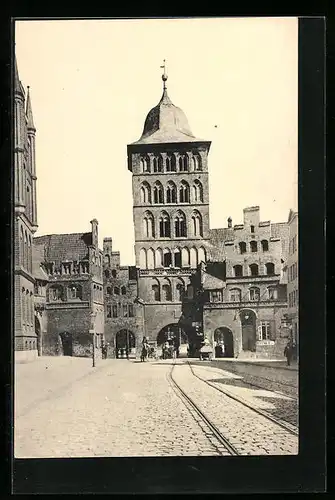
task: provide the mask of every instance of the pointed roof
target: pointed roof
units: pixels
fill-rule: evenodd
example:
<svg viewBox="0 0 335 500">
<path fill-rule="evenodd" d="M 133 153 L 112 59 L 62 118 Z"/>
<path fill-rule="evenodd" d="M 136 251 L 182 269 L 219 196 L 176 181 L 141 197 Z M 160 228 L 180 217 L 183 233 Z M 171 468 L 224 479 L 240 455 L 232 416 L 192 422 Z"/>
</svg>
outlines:
<svg viewBox="0 0 335 500">
<path fill-rule="evenodd" d="M 23 97 L 25 93 L 23 86 L 20 80 L 19 75 L 17 62 L 16 55 L 14 58 L 14 88 L 15 92 L 22 94 Z"/>
<path fill-rule="evenodd" d="M 132 144 L 140 144 L 194 142 L 209 142 L 196 138 L 191 131 L 186 115 L 181 109 L 172 103 L 168 95 L 166 86 L 167 76 L 165 72 L 162 76 L 163 84 L 163 94 L 158 104 L 150 110 L 146 118 L 142 135 L 140 139 Z"/>
<path fill-rule="evenodd" d="M 28 86 L 27 102 L 26 107 L 27 123 L 28 129 L 36 130 L 35 126 L 34 125 L 32 109 L 30 95 L 30 87 Z"/>
</svg>

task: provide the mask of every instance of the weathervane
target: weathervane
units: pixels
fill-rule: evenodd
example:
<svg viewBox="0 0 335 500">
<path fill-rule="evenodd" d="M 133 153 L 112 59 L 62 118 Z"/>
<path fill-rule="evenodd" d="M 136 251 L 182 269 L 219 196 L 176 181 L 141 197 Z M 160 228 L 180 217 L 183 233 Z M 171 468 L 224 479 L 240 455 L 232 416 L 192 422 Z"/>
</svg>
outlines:
<svg viewBox="0 0 335 500">
<path fill-rule="evenodd" d="M 163 89 L 166 89 L 166 85 L 165 81 L 166 83 L 168 76 L 167 78 L 166 69 L 166 61 L 164 58 L 163 63 L 163 65 L 159 67 L 163 69 L 164 69 L 163 76 L 162 74 L 162 79 L 164 83 L 163 84 Z"/>
</svg>

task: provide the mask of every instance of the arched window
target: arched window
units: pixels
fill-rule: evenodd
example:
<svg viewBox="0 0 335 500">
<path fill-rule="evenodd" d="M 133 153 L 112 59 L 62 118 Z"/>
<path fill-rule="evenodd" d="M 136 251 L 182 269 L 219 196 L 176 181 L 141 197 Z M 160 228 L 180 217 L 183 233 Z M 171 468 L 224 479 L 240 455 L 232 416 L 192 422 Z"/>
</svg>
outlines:
<svg viewBox="0 0 335 500">
<path fill-rule="evenodd" d="M 166 171 L 169 172 L 175 172 L 176 170 L 176 159 L 174 154 L 168 154 L 166 158 Z"/>
<path fill-rule="evenodd" d="M 193 230 L 194 236 L 203 236 L 202 218 L 201 215 L 198 211 L 194 211 L 192 215 L 193 226 Z"/>
<path fill-rule="evenodd" d="M 20 230 L 20 248 L 19 261 L 21 265 L 24 263 L 24 235 L 23 228 L 21 225 Z"/>
<path fill-rule="evenodd" d="M 163 265 L 163 252 L 161 248 L 158 248 L 155 253 L 155 262 L 157 267 L 162 267 Z"/>
<path fill-rule="evenodd" d="M 106 289 L 107 295 L 111 295 L 112 294 L 112 290 L 111 287 L 107 287 L 107 291 Z"/>
<path fill-rule="evenodd" d="M 120 288 L 118 287 L 114 287 L 114 295 L 120 295 Z"/>
<path fill-rule="evenodd" d="M 202 167 L 200 155 L 199 156 L 196 152 L 194 155 L 193 153 L 192 162 L 193 170 L 198 171 L 202 170 Z"/>
<path fill-rule="evenodd" d="M 32 271 L 32 254 L 31 241 L 31 237 L 29 233 L 28 238 L 28 267 L 29 271 Z"/>
<path fill-rule="evenodd" d="M 166 196 L 166 202 L 169 203 L 176 203 L 177 201 L 177 191 L 176 186 L 173 181 L 169 181 L 167 185 Z"/>
<path fill-rule="evenodd" d="M 202 247 L 201 246 L 198 250 L 198 260 L 199 264 L 201 262 L 206 262 L 206 250 Z"/>
<path fill-rule="evenodd" d="M 268 287 L 268 299 L 271 300 L 277 300 L 278 296 L 277 289 L 276 287 Z"/>
<path fill-rule="evenodd" d="M 239 246 L 240 254 L 242 254 L 246 253 L 247 249 L 246 247 L 246 243 L 244 242 L 239 242 Z"/>
<path fill-rule="evenodd" d="M 147 251 L 147 265 L 148 269 L 154 269 L 155 267 L 155 253 L 153 249 L 151 248 L 150 247 Z"/>
<path fill-rule="evenodd" d="M 140 161 L 141 167 L 142 172 L 150 172 L 150 160 L 148 156 L 146 154 L 145 156 L 141 157 Z"/>
<path fill-rule="evenodd" d="M 104 273 L 106 278 L 108 279 L 110 275 L 110 274 L 109 270 L 105 270 Z"/>
<path fill-rule="evenodd" d="M 161 155 L 158 155 L 153 157 L 153 170 L 155 173 L 164 171 L 163 170 L 163 161 Z"/>
<path fill-rule="evenodd" d="M 179 160 L 179 171 L 183 172 L 188 171 L 188 158 L 186 154 L 182 154 L 184 155 L 180 155 Z"/>
<path fill-rule="evenodd" d="M 172 301 L 172 295 L 171 284 L 170 284 L 169 280 L 165 279 L 162 285 L 162 301 Z"/>
<path fill-rule="evenodd" d="M 154 203 L 157 204 L 163 204 L 164 202 L 164 197 L 162 184 L 158 181 L 157 181 L 154 186 Z"/>
<path fill-rule="evenodd" d="M 127 291 L 125 286 L 122 286 L 121 289 L 121 293 L 122 295 L 126 295 L 126 293 Z"/>
<path fill-rule="evenodd" d="M 234 267 L 233 265 L 234 275 L 236 277 L 242 277 L 243 275 L 243 269 L 242 265 L 235 265 Z"/>
<path fill-rule="evenodd" d="M 237 288 L 230 290 L 230 302 L 240 302 L 241 300 L 241 290 Z"/>
<path fill-rule="evenodd" d="M 113 269 L 111 273 L 113 278 L 116 278 L 117 274 L 115 269 Z"/>
<path fill-rule="evenodd" d="M 251 240 L 250 245 L 251 252 L 257 252 L 257 243 L 256 241 L 252 241 Z"/>
<path fill-rule="evenodd" d="M 160 288 L 159 283 L 157 280 L 153 280 L 152 283 L 151 288 L 152 296 L 152 300 L 155 301 L 160 301 Z"/>
<path fill-rule="evenodd" d="M 143 221 L 144 235 L 145 237 L 152 238 L 154 237 L 154 218 L 151 212 L 147 211 L 148 212 L 145 212 Z"/>
<path fill-rule="evenodd" d="M 176 289 L 176 297 L 178 301 L 183 301 L 183 300 L 185 293 L 185 285 L 183 280 L 179 278 L 177 282 Z"/>
<path fill-rule="evenodd" d="M 266 268 L 266 274 L 269 275 L 274 275 L 275 273 L 275 267 L 273 263 L 267 263 L 265 264 Z"/>
<path fill-rule="evenodd" d="M 24 266 L 27 270 L 28 266 L 28 242 L 27 231 L 25 231 L 24 236 Z"/>
<path fill-rule="evenodd" d="M 195 180 L 194 183 L 193 187 L 194 201 L 197 202 L 203 202 L 203 188 L 201 183 L 199 180 Z"/>
<path fill-rule="evenodd" d="M 181 250 L 178 248 L 176 248 L 174 252 L 174 267 L 179 268 L 183 267 L 182 266 L 182 257 Z"/>
<path fill-rule="evenodd" d="M 150 186 L 147 182 L 143 182 L 140 189 L 140 193 L 141 203 L 144 204 L 151 204 L 151 190 Z"/>
<path fill-rule="evenodd" d="M 147 256 L 146 249 L 142 248 L 140 250 L 140 254 L 139 258 L 140 262 L 140 268 L 143 269 L 147 269 Z"/>
<path fill-rule="evenodd" d="M 262 240 L 261 243 L 262 248 L 263 252 L 265 252 L 269 250 L 269 245 L 267 240 Z"/>
<path fill-rule="evenodd" d="M 249 291 L 249 295 L 250 301 L 259 301 L 260 299 L 260 289 L 257 287 L 251 287 Z"/>
<path fill-rule="evenodd" d="M 175 237 L 185 237 L 187 236 L 186 225 L 186 219 L 185 215 L 182 211 L 178 211 L 176 215 L 174 220 L 175 224 Z"/>
<path fill-rule="evenodd" d="M 257 264 L 252 264 L 249 266 L 250 270 L 250 275 L 253 276 L 258 276 L 259 273 L 258 266 Z"/>
<path fill-rule="evenodd" d="M 171 237 L 171 232 L 170 219 L 169 215 L 165 212 L 162 212 L 161 216 L 159 220 L 160 236 L 161 237 Z"/>
<path fill-rule="evenodd" d="M 193 246 L 190 250 L 190 265 L 192 269 L 195 269 L 197 267 L 198 263 L 197 249 L 194 247 Z"/>
<path fill-rule="evenodd" d="M 110 257 L 107 253 L 104 257 L 104 263 L 109 266 L 110 264 Z"/>
<path fill-rule="evenodd" d="M 172 257 L 170 249 L 166 248 L 163 251 L 163 267 L 170 267 L 172 264 Z"/>
<path fill-rule="evenodd" d="M 182 248 L 182 267 L 188 267 L 190 264 L 190 256 L 189 249 L 187 247 L 183 247 L 185 248 Z"/>
<path fill-rule="evenodd" d="M 61 301 L 63 298 L 63 288 L 59 285 L 54 285 L 49 288 L 49 300 L 52 301 Z"/>
<path fill-rule="evenodd" d="M 179 195 L 179 199 L 180 203 L 189 203 L 190 201 L 189 190 L 189 186 L 187 182 L 186 181 L 182 181 L 180 186 Z"/>
<path fill-rule="evenodd" d="M 192 284 L 189 284 L 187 287 L 187 296 L 190 300 L 191 299 L 194 297 L 194 289 Z"/>
</svg>

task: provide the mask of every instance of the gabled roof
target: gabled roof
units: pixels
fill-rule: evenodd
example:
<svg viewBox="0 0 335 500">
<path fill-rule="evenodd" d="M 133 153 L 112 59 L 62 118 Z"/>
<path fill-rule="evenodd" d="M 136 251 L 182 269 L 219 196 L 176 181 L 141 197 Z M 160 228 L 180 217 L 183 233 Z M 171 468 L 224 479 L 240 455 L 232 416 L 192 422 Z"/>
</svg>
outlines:
<svg viewBox="0 0 335 500">
<path fill-rule="evenodd" d="M 48 281 L 48 277 L 47 273 L 43 270 L 42 264 L 44 261 L 44 246 L 42 245 L 37 246 L 33 245 L 32 248 L 32 258 L 33 274 L 34 278 L 43 281 Z"/>
<path fill-rule="evenodd" d="M 60 234 L 47 235 L 34 238 L 34 245 L 42 245 L 44 248 L 44 261 L 61 262 L 68 260 L 70 261 L 88 259 L 88 247 L 92 245 L 92 233 L 82 233 Z"/>
</svg>

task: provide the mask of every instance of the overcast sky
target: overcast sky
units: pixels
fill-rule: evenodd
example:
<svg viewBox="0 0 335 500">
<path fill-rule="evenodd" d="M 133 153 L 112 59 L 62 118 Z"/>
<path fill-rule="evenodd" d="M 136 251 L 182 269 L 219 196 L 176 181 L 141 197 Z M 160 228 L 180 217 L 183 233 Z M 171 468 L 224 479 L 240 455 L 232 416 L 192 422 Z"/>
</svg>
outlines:
<svg viewBox="0 0 335 500">
<path fill-rule="evenodd" d="M 212 228 L 227 226 L 227 217 L 232 216 L 234 225 L 243 222 L 243 207 L 260 204 L 261 220 L 286 221 L 290 208 L 297 209 L 298 37 L 298 18 L 222 18 L 217 19 L 22 21 L 16 23 L 16 52 L 20 77 L 25 88 L 29 84 L 37 134 L 36 145 L 38 213 L 39 229 L 37 235 L 90 231 L 89 221 L 94 217 L 98 219 L 101 246 L 103 237 L 112 236 L 114 249 L 121 251 L 121 264 L 134 264 L 131 174 L 127 169 L 126 146 L 141 136 L 146 115 L 159 101 L 162 93 L 161 68 L 163 59 L 167 59 L 168 93 L 173 103 L 185 112 L 194 136 L 212 141 L 209 159 L 210 201 L 210 224 Z"/>
</svg>

